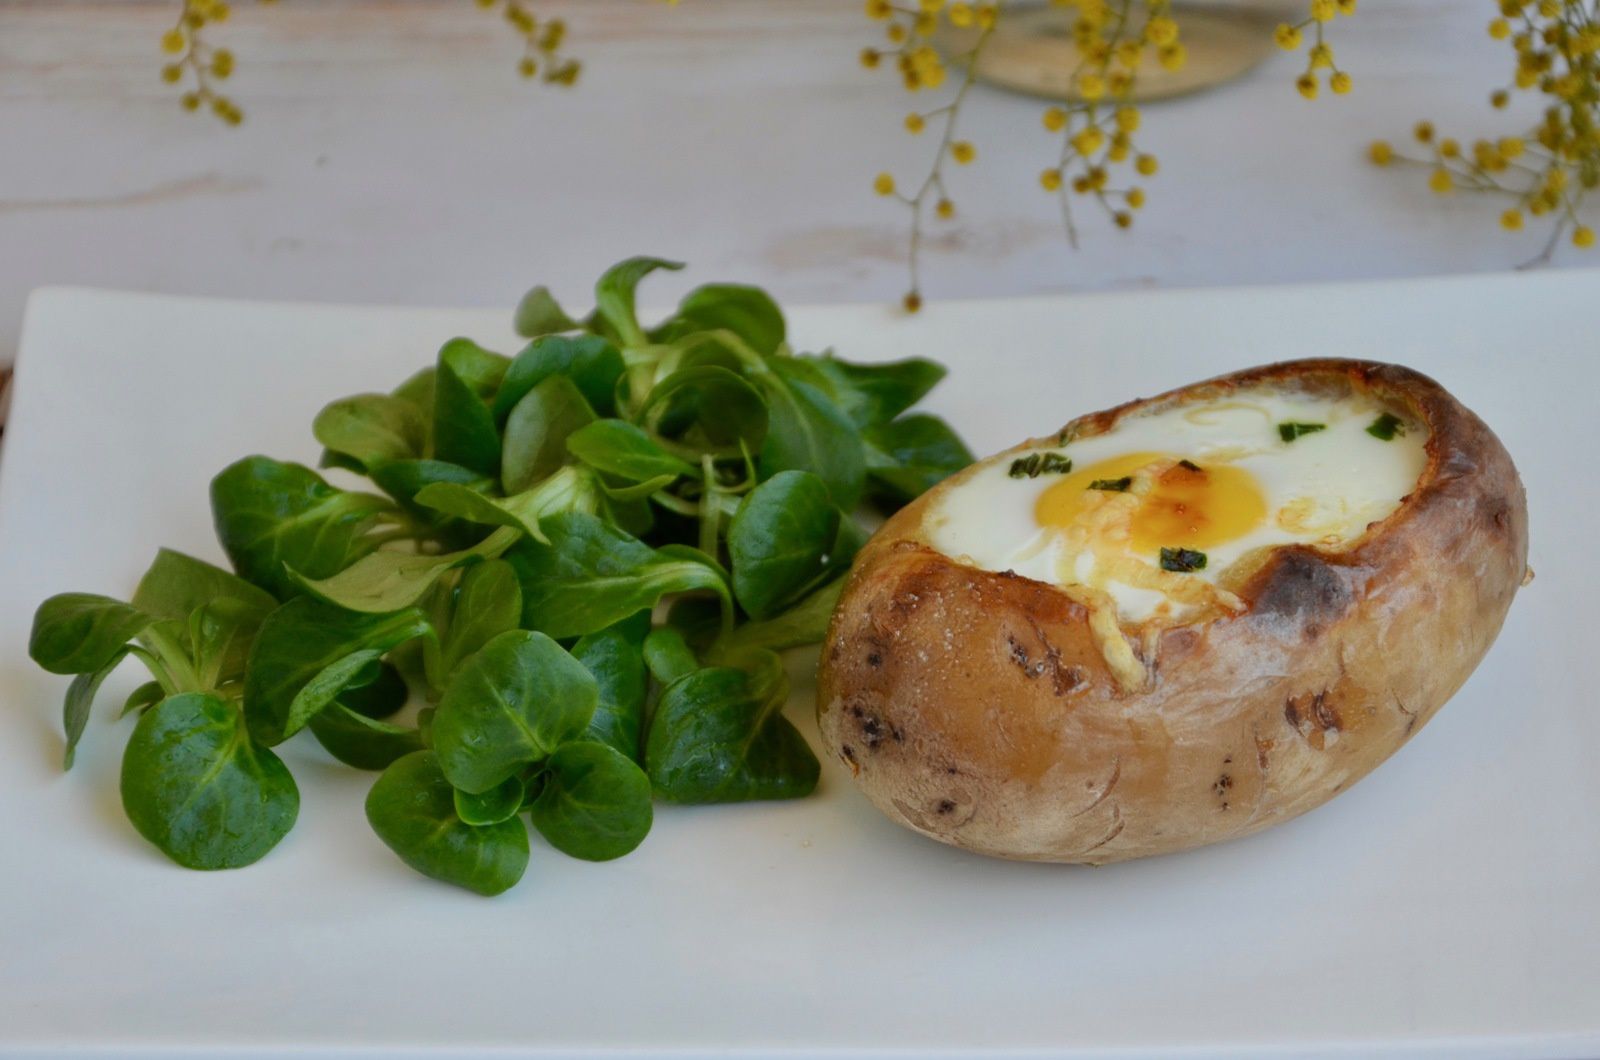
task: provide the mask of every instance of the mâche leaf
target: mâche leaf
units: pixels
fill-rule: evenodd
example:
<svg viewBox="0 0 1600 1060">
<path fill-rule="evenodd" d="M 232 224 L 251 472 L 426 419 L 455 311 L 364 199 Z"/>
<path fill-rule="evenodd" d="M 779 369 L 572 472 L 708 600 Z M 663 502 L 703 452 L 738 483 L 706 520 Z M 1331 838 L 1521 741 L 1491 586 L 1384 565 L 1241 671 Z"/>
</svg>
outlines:
<svg viewBox="0 0 1600 1060">
<path fill-rule="evenodd" d="M 514 313 L 514 329 L 518 335 L 527 338 L 536 338 L 544 335 L 576 329 L 580 325 L 563 310 L 547 287 L 540 285 L 529 290 L 520 301 Z"/>
<path fill-rule="evenodd" d="M 657 341 L 668 341 L 694 332 L 727 331 L 736 335 L 752 349 L 761 354 L 774 354 L 786 339 L 786 326 L 782 311 L 766 292 L 756 287 L 736 284 L 708 284 L 695 289 L 682 299 L 675 318 Z"/>
<path fill-rule="evenodd" d="M 552 846 L 574 857 L 592 861 L 612 860 L 633 851 L 649 833 L 653 818 L 651 781 L 633 760 L 603 743 L 582 741 L 563 744 L 546 762 L 544 787 L 530 808 L 531 823 Z"/>
<path fill-rule="evenodd" d="M 124 717 L 128 714 L 145 710 L 162 700 L 166 696 L 166 691 L 159 681 L 149 681 L 137 687 L 125 700 L 120 716 Z"/>
<path fill-rule="evenodd" d="M 253 739 L 270 747 L 292 735 L 357 680 L 361 670 L 398 645 L 431 632 L 429 624 L 416 608 L 376 615 L 352 612 L 303 596 L 281 606 L 263 621 L 250 654 L 243 689 L 243 705 Z"/>
<path fill-rule="evenodd" d="M 607 744 L 637 762 L 642 756 L 643 729 L 648 683 L 642 647 L 652 622 L 648 611 L 641 611 L 610 626 L 579 638 L 570 652 L 595 678 L 598 696 L 597 704 L 583 738 Z"/>
<path fill-rule="evenodd" d="M 243 605 L 248 614 L 258 620 L 277 607 L 278 602 L 270 593 L 226 570 L 176 551 L 163 548 L 158 551 L 156 559 L 140 580 L 132 601 L 134 606 L 158 618 L 184 620 L 197 608 L 221 598 L 232 599 Z"/>
<path fill-rule="evenodd" d="M 663 687 L 670 685 L 681 677 L 686 676 L 700 668 L 700 664 L 681 631 L 669 625 L 651 630 L 644 640 L 642 647 L 643 660 L 652 677 Z"/>
<path fill-rule="evenodd" d="M 822 574 L 842 518 L 821 478 L 808 472 L 786 471 L 776 474 L 747 495 L 728 527 L 727 542 L 732 562 L 732 581 L 737 600 L 753 619 L 770 617 L 801 596 Z"/>
<path fill-rule="evenodd" d="M 703 803 L 792 798 L 809 794 L 817 782 L 821 766 L 797 730 L 780 713 L 786 690 L 765 688 L 746 671 L 729 667 L 708 667 L 681 677 L 663 691 L 649 730 L 646 749 L 646 768 L 657 796 L 673 803 Z"/>
<path fill-rule="evenodd" d="M 638 417 L 658 438 L 669 440 L 677 446 L 730 457 L 744 449 L 753 452 L 759 450 L 768 435 L 770 421 L 768 401 L 754 383 L 729 368 L 713 364 L 698 364 L 676 370 L 659 381 L 649 392 Z"/>
<path fill-rule="evenodd" d="M 672 478 L 697 474 L 698 469 L 684 460 L 670 453 L 636 425 L 619 419 L 604 419 L 592 422 L 567 436 L 566 442 L 569 452 L 597 470 L 633 482 L 645 482 L 664 477 Z"/>
<path fill-rule="evenodd" d="M 283 600 L 299 592 L 289 572 L 290 568 L 312 579 L 330 576 L 377 546 L 368 533 L 394 506 L 382 497 L 336 489 L 308 468 L 253 455 L 228 466 L 211 483 L 211 504 L 217 536 L 239 575 Z"/>
<path fill-rule="evenodd" d="M 519 493 L 559 470 L 567 460 L 567 439 L 573 432 L 595 420 L 594 412 L 575 383 L 565 375 L 552 375 L 528 391 L 511 410 L 505 422 L 501 464 L 502 487 L 507 494 Z"/>
<path fill-rule="evenodd" d="M 522 807 L 527 792 L 522 777 L 512 776 L 494 787 L 479 793 L 468 793 L 456 788 L 452 793 L 457 817 L 466 824 L 478 826 L 494 825 L 514 818 Z"/>
<path fill-rule="evenodd" d="M 500 634 L 517 628 L 522 614 L 520 586 L 514 568 L 502 560 L 489 560 L 469 567 L 464 573 L 450 603 L 448 624 L 442 634 L 441 650 L 444 675 L 449 676 L 467 659 Z"/>
<path fill-rule="evenodd" d="M 182 644 L 187 648 L 197 674 L 207 686 L 230 683 L 242 675 L 253 638 L 263 619 L 278 606 L 272 594 L 221 568 L 172 550 L 163 549 L 141 579 L 133 598 L 133 605 L 160 620 L 186 624 Z"/>
<path fill-rule="evenodd" d="M 712 655 L 714 660 L 728 654 L 757 649 L 777 651 L 818 643 L 825 637 L 829 620 L 845 581 L 842 575 L 824 584 L 780 614 L 768 619 L 742 623 L 718 637 L 713 643 Z"/>
<path fill-rule="evenodd" d="M 49 598 L 36 610 L 29 642 L 29 656 L 42 668 L 55 674 L 79 674 L 96 672 L 116 658 L 125 645 L 155 621 L 154 617 L 131 605 L 102 596 L 84 593 L 66 593 Z"/>
<path fill-rule="evenodd" d="M 817 369 L 830 396 L 856 427 L 863 429 L 887 423 L 917 403 L 945 377 L 946 369 L 937 363 L 921 358 L 871 364 L 855 364 L 830 355 L 802 358 Z"/>
<path fill-rule="evenodd" d="M 141 716 L 123 757 L 121 788 L 124 809 L 137 830 L 178 864 L 195 869 L 226 869 L 252 864 L 272 849 L 294 825 L 299 809 L 299 793 L 291 775 L 274 753 L 251 742 L 238 707 L 210 693 L 187 693 L 167 698 Z"/>
<path fill-rule="evenodd" d="M 951 428 L 939 417 L 923 414 L 910 414 L 888 422 L 870 426 L 863 430 L 864 457 L 870 489 L 876 496 L 885 497 L 897 505 L 907 503 L 972 462 L 972 454 Z M 1052 467 L 1051 471 L 1070 470 L 1071 462 L 1066 459 L 1064 468 Z"/>
<path fill-rule="evenodd" d="M 564 376 L 570 380 L 589 406 L 600 415 L 612 415 L 615 409 L 615 390 L 624 370 L 624 363 L 620 352 L 606 339 L 595 335 L 573 336 L 548 335 L 537 339 L 516 356 L 508 368 L 494 400 L 493 411 L 497 422 L 503 424 L 525 395 L 551 377 Z"/>
<path fill-rule="evenodd" d="M 459 465 L 437 460 L 421 459 L 388 462 L 370 472 L 376 484 L 414 515 L 425 516 L 431 514 L 426 507 L 416 503 L 414 498 L 427 486 L 438 483 L 454 484 L 479 490 L 487 489 L 494 484 L 494 479 Z"/>
<path fill-rule="evenodd" d="M 312 579 L 293 569 L 291 574 L 296 584 L 319 601 L 345 610 L 369 614 L 385 614 L 413 606 L 427 593 L 443 573 L 454 568 L 498 556 L 515 543 L 523 532 L 514 527 L 501 527 L 469 549 L 444 554 L 421 554 L 396 550 L 373 551 L 330 578 Z M 430 489 L 450 488 L 441 485 Z"/>
<path fill-rule="evenodd" d="M 550 755 L 562 743 L 585 733 L 599 701 L 595 677 L 552 639 L 538 632 L 515 630 L 498 635 L 464 663 L 451 680 L 440 701 L 432 726 L 432 741 L 442 771 L 454 787 L 473 794 L 484 792 Z"/>
<path fill-rule="evenodd" d="M 369 473 L 389 462 L 424 457 L 431 431 L 420 407 L 407 399 L 385 394 L 364 394 L 342 399 L 326 405 L 313 422 L 313 434 L 328 451 L 345 458 L 345 466 L 352 470 Z"/>
<path fill-rule="evenodd" d="M 308 727 L 320 744 L 336 759 L 355 768 L 366 770 L 382 770 L 399 758 L 424 748 L 420 729 L 396 724 L 369 717 L 346 706 L 342 700 L 336 700 L 311 717 Z"/>
<path fill-rule="evenodd" d="M 565 511 L 543 522 L 549 544 L 526 540 L 505 555 L 517 572 L 523 591 L 523 625 L 560 638 L 579 636 L 597 631 L 651 607 L 667 594 L 708 589 L 726 600 L 730 591 L 720 572 L 702 562 L 662 554 L 593 515 Z"/>
<path fill-rule="evenodd" d="M 434 457 L 491 477 L 499 474 L 501 441 L 489 403 L 506 371 L 509 361 L 501 355 L 485 350 L 469 340 L 457 338 L 447 343 L 440 350 L 436 369 L 433 430 Z"/>
<path fill-rule="evenodd" d="M 800 797 L 815 789 L 820 766 L 798 730 L 783 715 L 789 679 L 775 651 L 820 642 L 852 561 L 870 531 L 854 514 L 862 499 L 881 510 L 905 504 L 972 459 L 949 425 L 914 408 L 945 372 L 920 357 L 873 365 L 793 351 L 782 309 L 760 288 L 724 282 L 696 286 L 663 320 L 640 320 L 637 285 L 677 263 L 645 256 L 618 263 L 596 283 L 594 312 L 574 318 L 541 286 L 518 305 L 514 329 L 531 341 L 513 358 L 458 337 L 397 387 L 353 394 L 325 404 L 309 426 L 333 481 L 302 465 L 252 455 L 227 466 L 210 484 L 213 522 L 231 570 L 163 549 L 127 601 L 77 592 L 49 598 L 37 612 L 28 650 L 43 668 L 72 678 L 61 706 L 68 766 L 87 729 L 94 698 L 109 674 L 131 656 L 152 674 L 121 706 L 136 717 L 123 759 L 123 804 L 137 831 L 182 865 L 207 869 L 249 864 L 286 835 L 300 810 L 295 781 L 271 748 L 309 728 L 322 766 L 379 771 L 365 805 L 376 835 L 415 871 L 484 894 L 499 894 L 522 878 L 531 855 L 524 813 L 554 852 L 600 862 L 632 852 L 651 830 L 654 798 L 686 804 Z M 1064 452 L 1023 458 L 1023 476 L 1069 470 Z M 1203 554 L 1164 549 L 1163 564 L 1204 564 Z"/>
<path fill-rule="evenodd" d="M 596 302 L 596 317 L 609 333 L 616 336 L 623 345 L 631 347 L 644 345 L 647 340 L 637 318 L 635 303 L 637 286 L 644 277 L 659 269 L 675 271 L 684 268 L 683 264 L 659 258 L 641 256 L 628 259 L 607 270 L 597 282 L 595 290 Z"/>
<path fill-rule="evenodd" d="M 436 756 L 430 751 L 417 751 L 395 761 L 384 770 L 366 797 L 366 816 L 374 831 L 406 864 L 422 874 L 488 896 L 500 894 L 520 881 L 530 857 L 527 830 L 515 816 L 492 825 L 470 825 L 457 816 L 453 789 L 440 770 Z"/>
<path fill-rule="evenodd" d="M 440 512 L 468 522 L 514 528 L 537 541 L 547 541 L 542 526 L 543 517 L 562 511 L 596 512 L 603 506 L 602 491 L 593 474 L 580 466 L 563 467 L 527 490 L 508 497 L 497 497 L 453 483 L 437 483 L 417 493 L 417 502 Z"/>
<path fill-rule="evenodd" d="M 65 738 L 63 769 L 70 770 L 74 762 L 76 748 L 86 728 L 93 702 L 100 686 L 129 651 L 125 646 L 117 652 L 97 670 L 77 675 L 69 686 L 65 699 L 63 713 L 63 723 Z"/>
<path fill-rule="evenodd" d="M 859 499 L 865 478 L 865 457 L 860 434 L 823 391 L 805 380 L 798 369 L 789 369 L 783 357 L 772 360 L 773 369 L 757 376 L 769 406 L 769 429 L 759 451 L 758 462 L 764 479 L 785 470 L 812 471 L 826 484 L 836 507 L 849 511 Z"/>
</svg>

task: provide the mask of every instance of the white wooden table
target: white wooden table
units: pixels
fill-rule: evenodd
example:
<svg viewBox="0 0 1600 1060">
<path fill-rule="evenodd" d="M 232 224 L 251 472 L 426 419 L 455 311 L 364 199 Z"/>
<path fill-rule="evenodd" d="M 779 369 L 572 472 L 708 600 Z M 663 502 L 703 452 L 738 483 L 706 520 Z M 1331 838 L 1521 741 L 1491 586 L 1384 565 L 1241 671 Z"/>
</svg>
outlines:
<svg viewBox="0 0 1600 1060">
<path fill-rule="evenodd" d="M 868 188 L 880 168 L 911 176 L 930 144 L 898 130 L 909 97 L 855 59 L 874 34 L 857 0 L 686 0 L 675 9 L 641 0 L 538 0 L 537 8 L 566 16 L 586 71 L 575 92 L 530 87 L 514 75 L 517 44 L 503 24 L 462 0 L 405 3 L 291 0 L 266 8 L 241 0 L 222 35 L 239 58 L 231 88 L 249 114 L 239 130 L 179 110 L 173 89 L 160 83 L 158 37 L 172 19 L 174 3 L 0 0 L 0 360 L 12 353 L 25 294 L 39 284 L 72 283 L 246 297 L 507 306 L 532 282 L 550 282 L 581 304 L 593 275 L 618 258 L 643 251 L 687 259 L 695 270 L 655 286 L 655 300 L 708 276 L 762 282 L 787 301 L 896 300 L 904 288 L 905 217 Z M 1066 246 L 1055 205 L 1035 182 L 1052 149 L 1035 101 L 980 90 L 971 109 L 979 163 L 953 173 L 960 220 L 930 241 L 923 284 L 930 298 L 1114 287 L 1233 284 L 1501 269 L 1535 256 L 1544 233 L 1499 231 L 1496 204 L 1462 194 L 1445 201 L 1428 194 L 1420 174 L 1376 170 L 1363 161 L 1364 145 L 1375 136 L 1401 137 L 1423 115 L 1464 138 L 1513 132 L 1528 112 L 1492 113 L 1484 98 L 1508 71 L 1508 48 L 1485 37 L 1489 0 L 1364 0 L 1358 17 L 1336 23 L 1338 56 L 1357 79 L 1354 94 L 1305 102 L 1292 89 L 1300 58 L 1278 54 L 1248 79 L 1201 96 L 1148 108 L 1142 138 L 1164 161 L 1138 225 L 1127 234 L 1090 222 L 1079 252 Z M 1555 265 L 1584 262 L 1584 253 L 1564 247 Z"/>
</svg>

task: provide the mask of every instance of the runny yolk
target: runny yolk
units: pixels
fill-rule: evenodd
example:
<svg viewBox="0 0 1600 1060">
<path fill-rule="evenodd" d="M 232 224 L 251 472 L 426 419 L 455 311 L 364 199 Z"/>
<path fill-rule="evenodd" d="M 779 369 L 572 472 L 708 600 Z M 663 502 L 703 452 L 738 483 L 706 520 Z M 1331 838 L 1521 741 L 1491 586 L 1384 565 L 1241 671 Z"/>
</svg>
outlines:
<svg viewBox="0 0 1600 1060">
<path fill-rule="evenodd" d="M 1114 483 L 1125 477 L 1133 479 L 1124 495 L 1135 503 L 1115 502 L 1128 511 L 1125 523 L 1133 550 L 1151 554 L 1166 546 L 1201 549 L 1231 541 L 1251 531 L 1266 518 L 1267 502 L 1251 473 L 1229 464 L 1206 464 L 1196 461 L 1199 470 L 1184 466 L 1174 457 L 1147 451 L 1116 457 L 1068 473 L 1041 494 L 1034 509 L 1040 526 L 1067 529 L 1079 523 L 1102 523 L 1103 517 L 1087 521 L 1085 514 L 1104 508 L 1118 493 L 1090 488 L 1094 482 Z"/>
</svg>

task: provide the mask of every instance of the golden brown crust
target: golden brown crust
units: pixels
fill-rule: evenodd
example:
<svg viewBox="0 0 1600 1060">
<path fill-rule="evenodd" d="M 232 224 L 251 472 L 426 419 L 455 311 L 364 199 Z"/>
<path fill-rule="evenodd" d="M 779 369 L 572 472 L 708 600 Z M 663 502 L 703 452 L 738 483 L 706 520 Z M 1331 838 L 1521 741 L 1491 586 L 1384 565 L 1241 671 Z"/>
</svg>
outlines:
<svg viewBox="0 0 1600 1060">
<path fill-rule="evenodd" d="M 1400 366 L 1332 359 L 1293 362 L 1252 369 L 1075 420 L 1064 429 L 1076 436 L 1102 433 L 1131 411 L 1215 398 L 1263 384 L 1337 393 L 1367 392 L 1428 429 L 1427 462 L 1415 489 L 1393 513 L 1340 553 L 1300 545 L 1277 548 L 1237 587 L 1245 612 L 1164 630 L 1147 647 L 1148 688 L 1125 693 L 1109 671 L 1088 627 L 1086 609 L 1049 584 L 963 565 L 927 547 L 921 529 L 935 490 L 893 516 L 858 556 L 831 624 L 819 672 L 818 718 L 826 746 L 849 765 L 864 793 L 890 817 L 928 836 L 982 853 L 1031 860 L 1101 863 L 1173 851 L 1244 835 L 1312 809 L 1371 771 L 1423 725 L 1469 676 L 1496 636 L 1526 569 L 1527 517 L 1522 485 L 1509 455 L 1487 426 L 1430 378 Z M 1023 447 L 1059 443 L 1052 435 Z"/>
</svg>

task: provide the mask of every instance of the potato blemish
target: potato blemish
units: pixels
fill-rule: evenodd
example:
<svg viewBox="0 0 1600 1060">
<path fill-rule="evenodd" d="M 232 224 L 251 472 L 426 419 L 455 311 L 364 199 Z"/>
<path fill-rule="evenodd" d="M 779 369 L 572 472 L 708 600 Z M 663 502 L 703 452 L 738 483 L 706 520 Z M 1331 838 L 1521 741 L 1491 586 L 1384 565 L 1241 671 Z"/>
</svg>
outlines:
<svg viewBox="0 0 1600 1060">
<path fill-rule="evenodd" d="M 861 792 L 894 820 L 932 838 L 990 856 L 1099 864 L 1187 849 L 1256 832 L 1317 807 L 1374 769 L 1432 717 L 1488 651 L 1527 569 L 1527 504 L 1513 461 L 1487 426 L 1433 381 L 1399 366 L 1321 359 L 1253 369 L 1082 418 L 1069 438 L 1040 437 L 976 465 L 893 514 L 857 557 L 833 618 L 818 674 L 818 721 L 824 742 L 851 765 Z M 1205 544 L 1170 517 L 1196 510 L 1196 535 L 1233 512 L 1220 466 L 1237 467 L 1267 500 L 1267 514 L 1225 541 Z M 1045 526 L 1036 519 L 1038 494 L 1087 470 L 1067 517 Z M 1238 602 L 1222 608 L 1160 590 L 1173 582 L 1201 581 Z M 1011 477 L 1011 463 L 1036 451 L 1056 453 L 1057 473 Z M 1131 452 L 1162 454 L 1110 477 L 1093 465 Z M 1194 492 L 1146 512 L 1170 475 Z M 1162 517 L 1159 540 L 1134 534 L 1146 515 Z M 1127 511 L 1128 518 L 1097 522 L 1088 515 Z M 1266 412 L 1240 408 L 1241 393 Z"/>
</svg>

